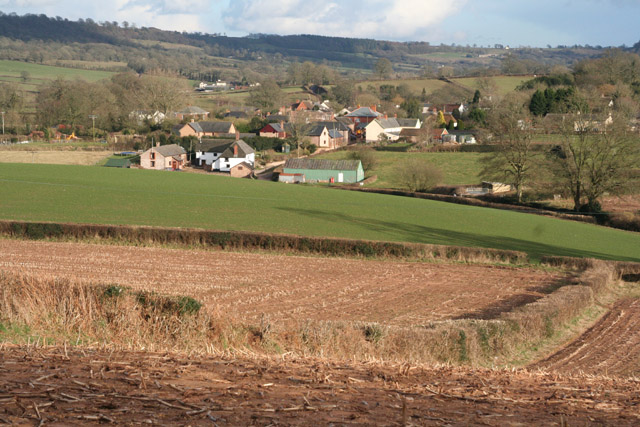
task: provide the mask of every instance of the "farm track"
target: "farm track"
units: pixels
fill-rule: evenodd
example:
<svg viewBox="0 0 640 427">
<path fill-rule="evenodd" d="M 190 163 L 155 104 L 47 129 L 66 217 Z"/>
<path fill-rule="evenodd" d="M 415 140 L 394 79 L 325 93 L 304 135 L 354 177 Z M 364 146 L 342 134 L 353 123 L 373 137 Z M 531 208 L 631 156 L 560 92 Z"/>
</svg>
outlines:
<svg viewBox="0 0 640 427">
<path fill-rule="evenodd" d="M 278 358 L 235 359 L 164 354 L 77 349 L 6 346 L 0 350 L 0 423 L 27 425 L 80 425 L 106 423 L 133 425 L 148 423 L 166 425 L 328 425 L 332 424 L 385 425 L 610 425 L 623 426 L 640 424 L 640 381 L 586 376 L 564 376 L 556 374 L 444 367 L 434 368 L 373 364 L 344 364 L 313 359 L 287 360 Z"/>
<path fill-rule="evenodd" d="M 436 264 L 293 256 L 268 254 L 100 245 L 93 244 L 0 240 L 0 270 L 68 278 L 92 283 L 115 284 L 171 295 L 189 295 L 201 301 L 211 309 L 236 317 L 254 319 L 267 315 L 272 320 L 297 320 L 304 319 L 358 321 L 373 321 L 402 326 L 421 324 L 431 321 L 463 317 L 488 318 L 527 302 L 537 299 L 563 279 L 562 275 L 533 269 L 485 265 Z"/>
<path fill-rule="evenodd" d="M 546 359 L 534 364 L 530 368 L 541 368 L 561 372 L 582 372 L 590 374 L 624 376 L 640 376 L 640 299 L 626 299 L 617 302 L 611 310 L 599 321 L 577 339 L 562 349 Z"/>
</svg>

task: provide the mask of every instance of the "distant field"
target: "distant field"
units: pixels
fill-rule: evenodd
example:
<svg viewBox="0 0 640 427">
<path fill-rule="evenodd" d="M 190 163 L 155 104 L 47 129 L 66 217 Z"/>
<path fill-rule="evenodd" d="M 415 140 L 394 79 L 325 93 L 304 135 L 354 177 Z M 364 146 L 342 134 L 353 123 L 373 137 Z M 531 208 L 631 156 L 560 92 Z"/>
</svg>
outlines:
<svg viewBox="0 0 640 427">
<path fill-rule="evenodd" d="M 377 175 L 378 179 L 369 186 L 376 188 L 403 188 L 399 175 L 402 165 L 408 161 L 417 158 L 432 163 L 442 170 L 444 178 L 442 185 L 471 185 L 480 183 L 479 174 L 482 168 L 480 161 L 483 155 L 482 153 L 411 153 L 374 151 L 377 162 L 374 168 L 370 171 L 365 171 L 367 176 Z M 322 154 L 319 158 L 338 159 L 346 159 L 349 153 L 345 151 Z"/>
<path fill-rule="evenodd" d="M 424 88 L 428 94 L 447 85 L 446 82 L 436 79 L 403 79 L 401 80 L 368 80 L 356 83 L 358 84 L 355 85 L 360 87 L 365 91 L 369 85 L 379 88 L 382 85 L 390 85 L 397 86 L 404 85 L 408 86 L 411 91 L 416 94 L 420 94 Z"/>
<path fill-rule="evenodd" d="M 418 199 L 352 192 L 300 185 L 291 185 L 196 174 L 101 168 L 97 167 L 18 164 L 1 164 L 0 173 L 0 218 L 21 220 L 146 225 L 284 233 L 298 235 L 441 244 L 519 250 L 527 252 L 535 258 L 545 254 L 640 261 L 640 234 L 592 225 L 515 212 L 459 205 Z"/>
<path fill-rule="evenodd" d="M 80 78 L 89 82 L 93 82 L 109 78 L 114 74 L 113 72 L 77 69 L 60 67 L 15 61 L 0 60 L 0 81 L 4 80 L 19 79 L 22 71 L 27 71 L 30 75 L 30 79 L 34 79 L 34 84 L 38 84 L 46 80 L 53 80 L 58 77 L 62 77 L 68 79 Z"/>
<path fill-rule="evenodd" d="M 0 151 L 0 163 L 27 163 L 48 164 L 71 165 L 94 165 L 112 154 L 112 151 L 104 151 L 100 152 L 88 151 L 34 151 Z"/>
<path fill-rule="evenodd" d="M 411 91 L 416 94 L 420 94 L 424 88 L 428 94 L 438 89 L 445 87 L 447 83 L 438 79 L 402 79 L 398 80 L 369 80 L 356 83 L 364 89 L 371 85 L 378 88 L 382 85 L 386 84 L 395 86 L 404 85 L 408 86 Z M 494 82 L 500 94 L 505 94 L 514 90 L 518 85 L 533 77 L 511 76 L 496 76 L 488 78 Z M 478 78 L 473 77 L 471 78 L 453 78 L 451 80 L 475 91 L 478 87 Z"/>
<path fill-rule="evenodd" d="M 497 76 L 488 78 L 497 86 L 499 93 L 503 95 L 515 90 L 515 88 L 523 82 L 533 78 L 533 76 L 526 77 L 520 76 Z M 469 88 L 473 90 L 478 89 L 478 78 L 456 78 L 452 80 Z"/>
</svg>

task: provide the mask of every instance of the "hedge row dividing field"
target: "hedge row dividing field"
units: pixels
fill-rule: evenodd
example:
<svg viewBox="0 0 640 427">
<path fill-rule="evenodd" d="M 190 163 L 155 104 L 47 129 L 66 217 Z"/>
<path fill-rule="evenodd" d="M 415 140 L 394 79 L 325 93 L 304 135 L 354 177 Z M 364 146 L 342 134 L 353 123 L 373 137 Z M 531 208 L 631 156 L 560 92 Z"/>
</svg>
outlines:
<svg viewBox="0 0 640 427">
<path fill-rule="evenodd" d="M 432 201 L 383 195 L 330 190 L 325 188 L 282 184 L 195 174 L 73 166 L 18 164 L 1 164 L 0 169 L 0 219 L 98 224 L 118 224 L 200 228 L 210 230 L 278 233 L 314 237 L 325 237 L 462 246 L 523 251 L 535 260 L 545 255 L 588 257 L 640 262 L 640 234 L 528 214 Z"/>
</svg>

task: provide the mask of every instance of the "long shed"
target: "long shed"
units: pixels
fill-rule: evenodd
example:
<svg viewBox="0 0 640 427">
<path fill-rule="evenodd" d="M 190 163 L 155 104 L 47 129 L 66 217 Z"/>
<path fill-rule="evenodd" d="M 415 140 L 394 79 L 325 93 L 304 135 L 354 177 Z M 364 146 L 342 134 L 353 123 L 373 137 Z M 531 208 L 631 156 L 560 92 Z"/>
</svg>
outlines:
<svg viewBox="0 0 640 427">
<path fill-rule="evenodd" d="M 356 183 L 364 180 L 364 172 L 361 161 L 357 160 L 339 160 L 317 159 L 296 159 L 287 160 L 283 169 L 283 174 L 303 174 L 305 182 L 329 182 L 344 183 Z"/>
</svg>

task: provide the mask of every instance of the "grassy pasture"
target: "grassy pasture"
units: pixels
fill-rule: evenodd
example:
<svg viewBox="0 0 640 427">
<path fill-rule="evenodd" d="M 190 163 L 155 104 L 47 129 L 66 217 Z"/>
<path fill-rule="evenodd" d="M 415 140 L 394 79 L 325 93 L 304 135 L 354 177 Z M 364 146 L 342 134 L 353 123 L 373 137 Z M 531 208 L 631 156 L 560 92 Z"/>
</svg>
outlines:
<svg viewBox="0 0 640 427">
<path fill-rule="evenodd" d="M 535 259 L 545 254 L 640 261 L 640 234 L 534 215 L 416 199 L 247 180 L 196 174 L 72 166 L 16 164 L 1 164 L 0 169 L 0 218 L 20 220 L 165 226 L 281 233 L 308 236 L 317 236 L 484 247 L 525 251 Z"/>
<path fill-rule="evenodd" d="M 532 76 L 495 76 L 488 78 L 496 85 L 499 94 L 504 95 L 515 90 L 516 87 L 522 83 L 534 77 Z M 475 91 L 478 87 L 478 78 L 474 77 L 470 77 L 468 78 L 457 78 L 452 80 Z"/>
<path fill-rule="evenodd" d="M 407 85 L 411 92 L 417 95 L 421 93 L 424 88 L 428 94 L 447 85 L 446 82 L 436 79 L 400 79 L 398 80 L 368 80 L 357 83 L 356 86 L 366 90 L 369 85 L 379 88 L 382 85 L 392 85 L 394 86 Z"/>
<path fill-rule="evenodd" d="M 30 75 L 30 80 L 34 80 L 33 84 L 41 84 L 49 80 L 53 80 L 58 77 L 69 79 L 79 78 L 91 82 L 97 81 L 109 78 L 115 73 L 105 71 L 85 70 L 73 68 L 68 68 L 45 65 L 16 61 L 0 60 L 0 80 L 5 81 L 16 81 L 20 79 L 20 72 L 27 71 Z"/>
<path fill-rule="evenodd" d="M 367 176 L 378 175 L 378 180 L 368 186 L 376 188 L 389 188 L 402 189 L 402 185 L 399 175 L 403 164 L 412 159 L 418 158 L 429 162 L 435 165 L 443 171 L 443 185 L 468 185 L 477 184 L 481 181 L 478 176 L 482 168 L 480 160 L 484 154 L 480 153 L 415 153 L 374 151 L 377 164 L 369 171 L 365 171 Z M 335 159 L 347 159 L 348 151 L 339 151 L 321 155 L 320 158 Z"/>
</svg>

